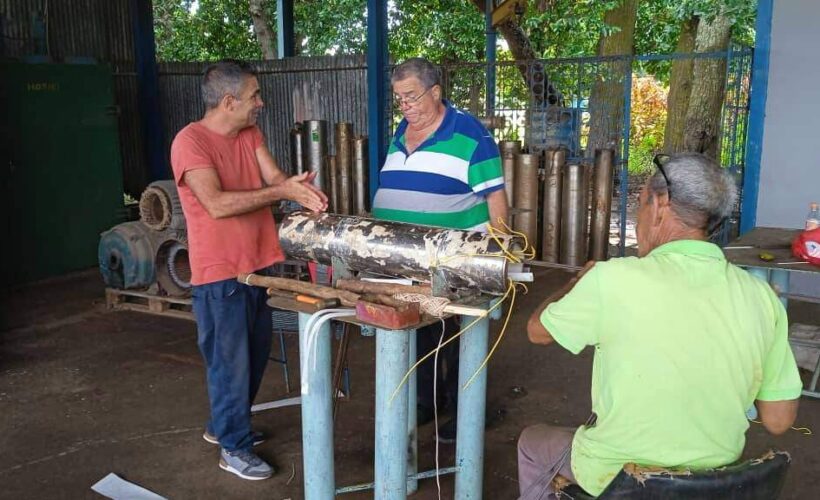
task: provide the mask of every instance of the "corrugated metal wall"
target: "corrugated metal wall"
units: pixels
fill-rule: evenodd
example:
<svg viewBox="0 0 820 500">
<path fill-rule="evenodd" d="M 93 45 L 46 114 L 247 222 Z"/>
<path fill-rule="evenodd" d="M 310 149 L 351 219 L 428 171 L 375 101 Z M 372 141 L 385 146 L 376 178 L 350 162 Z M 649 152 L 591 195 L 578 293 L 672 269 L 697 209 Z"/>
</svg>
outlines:
<svg viewBox="0 0 820 500">
<path fill-rule="evenodd" d="M 336 122 L 347 121 L 353 123 L 356 134 L 367 134 L 367 93 L 365 56 L 328 56 L 255 62 L 259 72 L 259 80 L 265 106 L 258 123 L 274 156 L 285 171 L 290 171 L 289 131 L 297 119 L 323 119 L 329 121 L 329 134 L 332 146 L 332 127 Z M 199 88 L 201 74 L 208 63 L 161 63 L 159 67 L 160 93 L 167 152 L 175 134 L 189 122 L 199 119 L 204 111 Z M 314 112 L 298 117 L 295 102 L 301 99 L 297 96 L 314 95 L 318 97 Z"/>
</svg>

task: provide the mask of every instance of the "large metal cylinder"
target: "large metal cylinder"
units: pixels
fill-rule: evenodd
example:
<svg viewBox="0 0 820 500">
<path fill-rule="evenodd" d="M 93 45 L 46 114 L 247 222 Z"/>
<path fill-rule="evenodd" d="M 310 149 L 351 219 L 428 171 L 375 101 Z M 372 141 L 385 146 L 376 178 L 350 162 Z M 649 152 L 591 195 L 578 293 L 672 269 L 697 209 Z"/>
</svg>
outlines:
<svg viewBox="0 0 820 500">
<path fill-rule="evenodd" d="M 98 249 L 98 257 L 99 267 L 105 284 L 109 287 L 120 289 L 146 288 L 155 282 L 156 275 L 154 262 L 154 258 L 158 245 L 157 234 L 141 222 L 135 221 L 120 224 L 101 234 Z"/>
<path fill-rule="evenodd" d="M 328 175 L 325 193 L 328 198 L 328 210 L 332 213 L 338 213 L 338 199 L 339 185 L 338 172 L 336 166 L 336 155 L 328 155 Z"/>
<path fill-rule="evenodd" d="M 337 213 L 349 215 L 353 212 L 353 198 L 352 175 L 353 153 L 352 149 L 353 129 L 352 124 L 347 122 L 336 123 L 335 132 L 336 166 L 338 186 L 337 201 Z"/>
<path fill-rule="evenodd" d="M 520 238 L 499 234 L 497 240 L 485 233 L 441 228 L 378 220 L 361 217 L 314 213 L 300 211 L 286 215 L 279 227 L 279 236 L 282 248 L 289 258 L 312 261 L 331 266 L 334 256 L 351 270 L 369 272 L 388 276 L 409 278 L 434 284 L 434 291 L 439 288 L 478 290 L 490 294 L 502 294 L 507 288 L 507 261 L 501 253 L 502 249 L 514 250 L 521 247 Z"/>
<path fill-rule="evenodd" d="M 189 295 L 192 287 L 190 282 L 192 274 L 189 260 L 187 240 L 183 232 L 170 235 L 159 244 L 155 260 L 157 282 L 168 295 L 177 297 Z"/>
<path fill-rule="evenodd" d="M 586 178 L 586 166 L 581 164 L 568 164 L 565 168 L 563 179 L 562 203 L 561 240 L 561 256 L 560 263 L 575 266 L 584 265 L 587 254 L 586 249 L 586 230 L 588 215 L 587 210 L 588 206 L 587 197 L 588 188 L 585 182 Z"/>
<path fill-rule="evenodd" d="M 516 156 L 521 153 L 521 145 L 519 141 L 501 141 L 499 145 L 504 175 L 505 189 L 509 206 L 514 206 L 514 183 L 515 161 Z"/>
<path fill-rule="evenodd" d="M 542 223 L 542 244 L 541 249 L 542 261 L 558 263 L 560 258 L 562 191 L 563 183 L 563 172 L 566 155 L 566 149 L 545 150 L 545 161 L 544 166 L 545 174 L 543 186 Z"/>
<path fill-rule="evenodd" d="M 290 172 L 293 175 L 297 175 L 302 173 L 306 170 L 304 164 L 305 156 L 303 149 L 304 143 L 304 133 L 302 124 L 297 122 L 290 131 L 289 140 L 290 138 L 290 163 L 291 161 Z"/>
<path fill-rule="evenodd" d="M 316 172 L 316 176 L 313 183 L 319 189 L 326 192 L 327 188 L 327 162 L 328 148 L 327 143 L 328 125 L 326 120 L 309 120 L 304 122 L 303 129 L 303 146 L 305 169 L 311 172 Z"/>
<path fill-rule="evenodd" d="M 592 203 L 590 229 L 589 259 L 598 261 L 607 259 L 609 246 L 609 234 L 613 187 L 615 153 L 613 149 L 596 149 L 594 159 L 594 169 L 592 175 Z"/>
<path fill-rule="evenodd" d="M 513 205 L 516 210 L 513 227 L 517 231 L 525 234 L 528 242 L 534 249 L 538 247 L 537 221 L 538 197 L 538 172 L 540 155 L 534 154 L 516 154 L 514 178 L 514 200 Z"/>
<path fill-rule="evenodd" d="M 354 202 L 353 215 L 362 215 L 368 212 L 370 203 L 368 177 L 369 170 L 368 153 L 368 140 L 366 136 L 357 136 L 353 141 L 353 198 Z"/>
<path fill-rule="evenodd" d="M 186 224 L 176 185 L 174 180 L 163 180 L 151 182 L 141 195 L 139 203 L 140 219 L 147 227 L 156 231 L 162 231 L 167 229 L 178 230 L 185 230 Z"/>
</svg>

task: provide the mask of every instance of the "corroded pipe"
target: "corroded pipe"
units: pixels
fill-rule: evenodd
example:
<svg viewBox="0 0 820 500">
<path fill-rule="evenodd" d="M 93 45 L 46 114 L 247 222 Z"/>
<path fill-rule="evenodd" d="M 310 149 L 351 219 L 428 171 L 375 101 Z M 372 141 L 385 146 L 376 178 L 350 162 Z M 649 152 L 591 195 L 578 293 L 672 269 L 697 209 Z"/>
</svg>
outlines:
<svg viewBox="0 0 820 500">
<path fill-rule="evenodd" d="M 561 240 L 561 263 L 576 266 L 583 265 L 587 254 L 585 237 L 588 217 L 587 191 L 585 165 L 579 164 L 568 164 L 565 169 L 563 181 L 562 205 Z"/>
<path fill-rule="evenodd" d="M 353 131 L 352 124 L 348 122 L 338 122 L 335 128 L 336 166 L 337 188 L 337 213 L 348 215 L 352 213 L 353 207 L 352 196 L 353 198 L 352 185 L 352 165 L 353 161 L 352 150 L 352 143 Z"/>
<path fill-rule="evenodd" d="M 539 247 L 537 230 L 538 214 L 538 173 L 540 156 L 535 154 L 517 154 L 516 158 L 514 178 L 514 200 L 513 205 L 518 211 L 514 217 L 514 222 L 513 226 L 515 230 L 525 234 L 530 245 L 534 248 Z"/>
<path fill-rule="evenodd" d="M 368 140 L 366 136 L 357 136 L 353 142 L 353 191 L 354 209 L 352 215 L 362 215 L 368 212 L 370 199 L 368 193 L 368 171 L 369 167 L 368 156 Z"/>
<path fill-rule="evenodd" d="M 542 260 L 547 262 L 558 263 L 560 259 L 561 215 L 561 206 L 563 179 L 563 171 L 567 150 L 561 149 L 545 151 L 545 174 L 543 186 L 543 196 L 542 253 Z"/>
<path fill-rule="evenodd" d="M 434 291 L 438 286 L 451 289 L 474 290 L 497 295 L 507 290 L 507 260 L 503 257 L 502 249 L 513 250 L 520 248 L 522 243 L 519 237 L 498 234 L 497 239 L 485 233 L 424 226 L 359 217 L 298 211 L 285 216 L 279 228 L 279 235 L 282 248 L 289 258 L 312 261 L 331 266 L 334 256 L 350 269 L 395 277 L 402 277 L 424 282 L 434 282 Z"/>
<path fill-rule="evenodd" d="M 292 175 L 297 175 L 303 173 L 305 169 L 304 165 L 305 157 L 303 149 L 304 142 L 303 135 L 304 133 L 302 124 L 297 122 L 290 131 L 290 153 L 291 171 Z"/>
<path fill-rule="evenodd" d="M 338 172 L 336 166 L 336 157 L 333 155 L 328 155 L 328 173 L 326 189 L 325 193 L 328 197 L 328 210 L 332 213 L 339 213 L 338 208 L 338 195 L 339 185 Z"/>
<path fill-rule="evenodd" d="M 608 256 L 610 222 L 613 187 L 615 152 L 611 149 L 596 149 L 594 160 L 592 214 L 591 212 L 589 255 L 590 260 L 606 260 Z"/>
<path fill-rule="evenodd" d="M 327 191 L 327 158 L 328 154 L 327 139 L 327 122 L 324 120 L 309 120 L 304 122 L 303 131 L 303 143 L 304 165 L 305 171 L 316 172 L 313 184 L 322 191 Z"/>
<path fill-rule="evenodd" d="M 514 180 L 515 158 L 521 151 L 521 145 L 519 141 L 501 141 L 499 145 L 504 175 L 505 189 L 509 206 L 514 206 Z"/>
</svg>

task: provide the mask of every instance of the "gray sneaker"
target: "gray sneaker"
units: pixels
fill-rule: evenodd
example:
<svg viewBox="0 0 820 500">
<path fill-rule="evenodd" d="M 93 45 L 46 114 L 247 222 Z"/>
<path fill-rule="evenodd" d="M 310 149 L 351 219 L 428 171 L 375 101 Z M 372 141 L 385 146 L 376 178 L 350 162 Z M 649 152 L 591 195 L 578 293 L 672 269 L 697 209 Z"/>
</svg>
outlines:
<svg viewBox="0 0 820 500">
<path fill-rule="evenodd" d="M 265 442 L 267 438 L 262 432 L 258 431 L 252 431 L 253 442 L 253 446 L 259 445 Z M 214 435 L 210 433 L 206 430 L 202 436 L 205 441 L 212 444 L 218 445 L 219 443 L 218 438 Z"/>
<path fill-rule="evenodd" d="M 269 478 L 275 471 L 273 467 L 265 462 L 254 453 L 250 451 L 239 450 L 234 452 L 228 452 L 221 448 L 219 467 L 244 479 L 251 480 L 261 480 Z"/>
</svg>

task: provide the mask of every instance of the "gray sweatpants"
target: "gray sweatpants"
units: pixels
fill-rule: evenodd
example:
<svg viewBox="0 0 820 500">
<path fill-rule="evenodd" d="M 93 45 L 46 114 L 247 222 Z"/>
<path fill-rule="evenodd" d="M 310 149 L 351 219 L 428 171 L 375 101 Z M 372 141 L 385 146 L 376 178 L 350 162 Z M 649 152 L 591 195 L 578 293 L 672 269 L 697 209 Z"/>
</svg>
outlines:
<svg viewBox="0 0 820 500">
<path fill-rule="evenodd" d="M 558 427 L 545 424 L 540 424 L 525 428 L 518 441 L 518 471 L 521 500 L 538 500 L 555 498 L 551 483 L 555 475 L 560 475 L 572 482 L 576 482 L 570 464 L 570 452 L 573 437 L 576 429 L 567 427 Z"/>
</svg>

